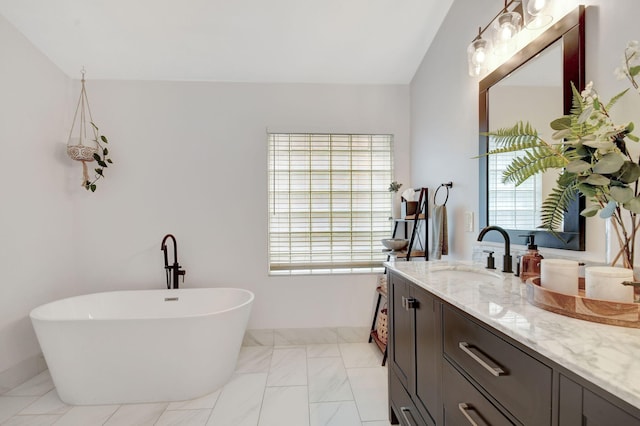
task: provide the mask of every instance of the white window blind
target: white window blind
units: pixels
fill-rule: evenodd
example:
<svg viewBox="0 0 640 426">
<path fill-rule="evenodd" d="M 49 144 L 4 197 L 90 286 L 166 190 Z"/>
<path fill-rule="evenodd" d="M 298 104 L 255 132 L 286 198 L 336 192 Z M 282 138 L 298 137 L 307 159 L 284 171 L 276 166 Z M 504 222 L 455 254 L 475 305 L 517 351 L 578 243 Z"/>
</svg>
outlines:
<svg viewBox="0 0 640 426">
<path fill-rule="evenodd" d="M 272 133 L 268 135 L 269 149 L 269 271 L 345 272 L 360 268 L 379 267 L 386 257 L 379 239 L 390 237 L 391 195 L 387 188 L 393 177 L 392 135 L 306 134 L 292 134 Z"/>
<path fill-rule="evenodd" d="M 489 223 L 509 229 L 519 229 L 532 230 L 537 228 L 541 223 L 540 212 L 537 206 L 541 206 L 542 198 L 542 183 L 540 174 L 534 175 L 518 186 L 511 183 L 503 183 L 503 172 L 517 155 L 517 153 L 503 153 L 489 156 L 488 163 L 489 209 Z M 496 148 L 495 142 L 490 137 L 489 150 Z"/>
</svg>

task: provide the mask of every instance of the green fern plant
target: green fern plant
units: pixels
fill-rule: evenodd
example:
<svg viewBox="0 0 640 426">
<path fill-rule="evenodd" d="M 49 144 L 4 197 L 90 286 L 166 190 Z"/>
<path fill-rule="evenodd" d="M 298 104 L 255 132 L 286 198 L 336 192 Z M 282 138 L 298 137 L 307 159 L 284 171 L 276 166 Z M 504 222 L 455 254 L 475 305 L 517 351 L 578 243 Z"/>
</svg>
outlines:
<svg viewBox="0 0 640 426">
<path fill-rule="evenodd" d="M 598 215 L 602 218 L 612 218 L 621 246 L 634 240 L 637 226 L 636 216 L 640 211 L 640 198 L 638 190 L 638 180 L 640 176 L 640 164 L 632 159 L 627 147 L 627 139 L 636 142 L 640 140 L 632 134 L 634 124 L 615 125 L 608 112 L 624 94 L 626 90 L 613 97 L 608 103 L 603 105 L 590 82 L 582 93 L 572 84 L 573 100 L 570 113 L 551 122 L 550 126 L 554 132 L 552 136 L 553 142 L 544 141 L 529 123 L 519 122 L 515 126 L 486 133 L 495 143 L 496 148 L 489 151 L 486 156 L 509 152 L 520 153 L 503 172 L 503 182 L 519 185 L 534 175 L 553 169 L 560 169 L 560 174 L 552 191 L 543 202 L 541 211 L 542 227 L 557 235 L 554 230 L 558 228 L 571 201 L 580 193 L 590 202 L 581 214 L 586 217 Z M 621 216 L 626 211 L 630 216 L 631 225 L 629 233 Z M 633 260 L 627 258 L 624 265 L 633 264 Z"/>
</svg>

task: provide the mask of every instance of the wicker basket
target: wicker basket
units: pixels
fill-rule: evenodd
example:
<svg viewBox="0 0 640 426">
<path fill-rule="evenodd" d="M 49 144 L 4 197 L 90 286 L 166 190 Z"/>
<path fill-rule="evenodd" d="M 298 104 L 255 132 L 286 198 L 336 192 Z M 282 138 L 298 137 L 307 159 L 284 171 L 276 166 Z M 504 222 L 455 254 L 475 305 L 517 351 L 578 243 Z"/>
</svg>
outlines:
<svg viewBox="0 0 640 426">
<path fill-rule="evenodd" d="M 388 336 L 388 310 L 385 306 L 385 308 L 381 309 L 378 315 L 376 323 L 376 331 L 378 338 L 382 343 L 387 344 Z"/>
<path fill-rule="evenodd" d="M 377 285 L 381 292 L 385 294 L 387 293 L 387 275 L 385 274 L 379 274 L 378 277 L 377 281 Z"/>
</svg>

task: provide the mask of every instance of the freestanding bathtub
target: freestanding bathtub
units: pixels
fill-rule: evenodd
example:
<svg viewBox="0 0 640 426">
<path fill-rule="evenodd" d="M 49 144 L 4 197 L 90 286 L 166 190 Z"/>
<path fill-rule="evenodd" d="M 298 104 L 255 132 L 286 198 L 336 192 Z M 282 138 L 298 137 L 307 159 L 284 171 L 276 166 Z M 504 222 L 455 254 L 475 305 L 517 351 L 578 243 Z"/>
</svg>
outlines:
<svg viewBox="0 0 640 426">
<path fill-rule="evenodd" d="M 254 297 L 251 291 L 233 288 L 121 291 L 91 294 L 59 300 L 35 308 L 30 315 L 36 334 L 59 396 L 64 402 L 74 405 L 113 404 L 187 400 L 204 395 L 218 389 L 228 381 L 235 368 Z"/>
</svg>

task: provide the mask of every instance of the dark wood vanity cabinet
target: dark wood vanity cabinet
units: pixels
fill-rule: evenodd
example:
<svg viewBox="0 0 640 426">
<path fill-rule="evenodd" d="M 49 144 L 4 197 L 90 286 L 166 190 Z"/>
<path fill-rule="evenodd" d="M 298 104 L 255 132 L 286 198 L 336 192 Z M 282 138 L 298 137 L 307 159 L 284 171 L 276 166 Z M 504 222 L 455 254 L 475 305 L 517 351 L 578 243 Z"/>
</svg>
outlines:
<svg viewBox="0 0 640 426">
<path fill-rule="evenodd" d="M 389 402 L 391 423 L 409 426 L 435 425 L 458 426 L 474 425 L 589 426 L 640 426 L 640 410 L 622 401 L 544 357 L 449 304 L 394 272 L 389 273 Z"/>
<path fill-rule="evenodd" d="M 431 294 L 396 275 L 391 275 L 390 290 L 389 329 L 394 338 L 390 339 L 388 348 L 389 354 L 389 378 L 391 417 L 396 424 L 399 419 L 402 424 L 413 425 L 435 425 L 440 423 L 438 416 L 441 411 L 439 385 L 440 381 L 441 343 L 441 305 Z"/>
</svg>

